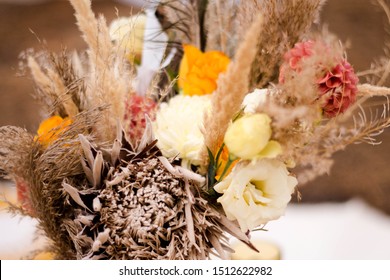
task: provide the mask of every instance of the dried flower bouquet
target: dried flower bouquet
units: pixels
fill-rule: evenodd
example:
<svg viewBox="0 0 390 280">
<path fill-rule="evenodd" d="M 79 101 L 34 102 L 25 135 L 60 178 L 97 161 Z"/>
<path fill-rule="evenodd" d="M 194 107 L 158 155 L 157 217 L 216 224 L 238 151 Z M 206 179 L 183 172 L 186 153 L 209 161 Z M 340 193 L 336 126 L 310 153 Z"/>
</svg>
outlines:
<svg viewBox="0 0 390 280">
<path fill-rule="evenodd" d="M 20 205 L 13 208 L 38 219 L 40 226 L 52 242 L 50 250 L 60 259 L 208 259 L 212 253 L 221 258 L 228 258 L 229 246 L 228 235 L 235 236 L 256 251 L 250 240 L 250 231 L 260 229 L 283 214 L 298 183 L 304 183 L 328 171 L 332 163 L 332 155 L 352 143 L 361 142 L 377 144 L 375 137 L 390 125 L 388 97 L 390 89 L 379 86 L 389 73 L 384 67 L 378 83 L 362 84 L 347 59 L 342 45 L 327 31 L 318 31 L 318 19 L 323 0 L 270 1 L 164 0 L 140 14 L 129 18 L 119 18 L 107 26 L 104 16 L 94 17 L 89 0 L 70 0 L 76 12 L 77 23 L 88 46 L 84 54 L 64 52 L 60 54 L 45 52 L 31 54 L 25 59 L 36 85 L 36 95 L 48 117 L 42 121 L 36 135 L 21 128 L 6 126 L 0 128 L 0 167 L 17 185 Z M 366 103 L 372 97 L 380 98 L 384 109 L 379 115 L 367 114 L 371 109 Z"/>
</svg>

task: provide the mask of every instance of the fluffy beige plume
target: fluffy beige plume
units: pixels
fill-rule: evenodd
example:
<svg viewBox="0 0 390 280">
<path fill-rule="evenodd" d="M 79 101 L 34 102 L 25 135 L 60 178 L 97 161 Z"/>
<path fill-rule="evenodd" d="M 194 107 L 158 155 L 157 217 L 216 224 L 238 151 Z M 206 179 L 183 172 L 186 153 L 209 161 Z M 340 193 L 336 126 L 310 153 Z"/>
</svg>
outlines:
<svg viewBox="0 0 390 280">
<path fill-rule="evenodd" d="M 252 1 L 245 1 L 245 5 L 240 6 L 241 11 L 237 18 L 241 19 L 237 34 L 243 34 L 247 29 L 249 24 L 259 13 L 263 15 L 264 19 L 263 28 L 258 36 L 258 42 L 257 54 L 253 62 L 251 73 L 250 88 L 261 88 L 272 82 L 277 78 L 278 68 L 283 54 L 289 49 L 308 31 L 311 26 L 318 18 L 320 8 L 326 2 L 323 0 L 306 0 L 284 1 L 272 0 L 268 1 L 258 0 Z"/>
<path fill-rule="evenodd" d="M 262 28 L 263 22 L 262 17 L 258 17 L 251 27 L 248 31 L 244 41 L 240 45 L 234 59 L 230 64 L 226 72 L 219 77 L 217 90 L 213 93 L 212 100 L 212 108 L 211 113 L 205 114 L 204 123 L 204 128 L 205 145 L 214 155 L 217 150 L 223 141 L 224 136 L 228 126 L 235 114 L 239 112 L 243 100 L 248 91 L 249 74 L 252 62 L 257 50 L 256 46 L 258 33 Z M 205 152 L 205 159 L 207 154 L 206 152 Z"/>
<path fill-rule="evenodd" d="M 173 38 L 174 41 L 186 44 L 190 44 L 200 48 L 201 46 L 199 16 L 199 9 L 197 0 L 162 0 L 160 4 L 160 8 L 169 23 L 169 27 L 168 28 L 175 31 L 175 38 Z"/>
<path fill-rule="evenodd" d="M 122 53 L 117 50 L 111 42 L 107 25 L 103 16 L 96 18 L 91 8 L 91 0 L 70 0 L 70 1 L 76 12 L 75 14 L 79 28 L 83 34 L 84 39 L 88 45 L 89 67 L 89 75 L 86 79 L 86 83 L 87 109 L 90 109 L 108 104 L 111 106 L 102 118 L 102 122 L 99 128 L 99 135 L 102 140 L 112 140 L 114 137 L 113 131 L 117 120 L 122 120 L 124 115 L 124 107 L 126 95 L 132 91 L 131 85 L 132 75 L 127 70 L 125 64 L 125 58 Z"/>
<path fill-rule="evenodd" d="M 236 33 L 237 21 L 233 19 L 235 19 L 235 15 L 237 11 L 239 5 L 233 1 L 230 0 L 226 1 L 218 0 L 209 1 L 205 21 L 205 26 L 207 30 L 207 41 L 206 50 L 217 50 L 221 51 L 230 57 L 233 57 L 236 49 L 237 39 L 238 34 Z"/>
<path fill-rule="evenodd" d="M 25 174 L 28 173 L 29 165 L 28 159 L 30 154 L 30 150 L 33 142 L 33 136 L 24 129 L 12 126 L 2 126 L 0 129 L 0 171 L 5 172 L 4 173 L 10 177 L 25 177 Z"/>
<path fill-rule="evenodd" d="M 30 56 L 28 59 L 28 65 L 30 69 L 32 76 L 37 88 L 38 92 L 38 99 L 44 104 L 46 104 L 47 110 L 51 113 L 57 114 L 63 116 L 61 117 L 70 116 L 71 117 L 75 115 L 79 112 L 78 108 L 72 100 L 72 96 L 69 95 L 69 90 L 57 72 L 51 68 L 47 68 L 45 73 L 34 57 Z"/>
<path fill-rule="evenodd" d="M 45 232 L 46 236 L 50 239 L 53 246 L 51 250 L 63 259 L 75 258 L 72 249 L 74 246 L 72 240 L 64 228 L 64 222 L 66 219 L 73 218 L 75 209 L 70 204 L 68 200 L 64 198 L 64 191 L 62 187 L 64 180 L 69 184 L 75 183 L 78 189 L 85 189 L 87 186 L 85 176 L 80 176 L 83 172 L 80 156 L 82 155 L 82 148 L 79 138 L 79 134 L 90 132 L 103 114 L 104 108 L 96 108 L 95 110 L 82 112 L 74 117 L 69 129 L 63 131 L 58 139 L 54 141 L 45 149 L 35 141 L 29 149 L 26 172 L 28 173 L 23 178 L 29 185 L 29 193 L 34 211 L 35 218 L 39 219 L 39 225 Z"/>
<path fill-rule="evenodd" d="M 375 86 L 370 84 L 360 84 L 362 85 L 358 85 L 358 95 L 361 96 L 371 96 L 369 97 L 378 96 L 390 96 L 390 88 L 386 87 L 379 86 Z"/>
</svg>

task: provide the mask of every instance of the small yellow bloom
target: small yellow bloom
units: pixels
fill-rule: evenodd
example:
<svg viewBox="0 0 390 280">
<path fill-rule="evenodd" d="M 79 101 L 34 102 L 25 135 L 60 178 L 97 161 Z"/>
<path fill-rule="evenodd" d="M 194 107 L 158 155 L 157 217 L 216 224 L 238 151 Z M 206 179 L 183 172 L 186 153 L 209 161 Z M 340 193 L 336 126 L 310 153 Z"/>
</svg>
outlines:
<svg viewBox="0 0 390 280">
<path fill-rule="evenodd" d="M 139 62 L 141 59 L 143 49 L 144 39 L 144 34 L 146 22 L 147 18 L 145 14 L 141 13 L 130 17 L 121 17 L 113 21 L 110 25 L 109 31 L 111 39 L 122 49 L 125 50 L 127 56 L 130 62 Z"/>
<path fill-rule="evenodd" d="M 71 119 L 67 118 L 64 119 L 59 116 L 53 116 L 43 121 L 40 125 L 37 132 L 37 136 L 35 138 L 39 143 L 45 147 L 46 147 L 58 138 L 59 134 L 66 130 L 71 123 L 72 123 Z"/>
<path fill-rule="evenodd" d="M 224 141 L 231 154 L 239 158 L 244 159 L 267 158 L 273 158 L 281 153 L 281 147 L 279 143 L 270 139 L 272 134 L 271 125 L 271 120 L 267 114 L 254 114 L 252 115 L 246 115 L 232 123 L 229 127 L 225 135 Z"/>
<path fill-rule="evenodd" d="M 184 45 L 184 55 L 180 65 L 178 85 L 180 89 L 182 89 L 184 94 L 192 96 L 193 95 L 200 95 L 211 94 L 217 87 L 217 81 L 219 74 L 225 72 L 230 61 L 228 57 L 221 52 L 217 51 L 209 51 L 204 53 L 195 47 L 190 45 Z"/>
</svg>

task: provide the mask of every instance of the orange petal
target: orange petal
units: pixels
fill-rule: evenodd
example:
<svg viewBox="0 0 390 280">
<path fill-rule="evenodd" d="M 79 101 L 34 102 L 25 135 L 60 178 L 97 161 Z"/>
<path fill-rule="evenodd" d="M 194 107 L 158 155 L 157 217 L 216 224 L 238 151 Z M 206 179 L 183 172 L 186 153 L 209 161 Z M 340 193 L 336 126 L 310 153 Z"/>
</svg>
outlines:
<svg viewBox="0 0 390 280">
<path fill-rule="evenodd" d="M 184 46 L 183 44 L 184 53 L 180 66 L 179 71 L 179 75 L 178 84 L 179 88 L 183 88 L 184 87 L 184 83 L 186 83 L 186 77 L 188 73 L 194 64 L 195 64 L 196 60 L 200 58 L 203 54 L 200 50 L 195 47 L 194 46 L 185 44 Z"/>
</svg>

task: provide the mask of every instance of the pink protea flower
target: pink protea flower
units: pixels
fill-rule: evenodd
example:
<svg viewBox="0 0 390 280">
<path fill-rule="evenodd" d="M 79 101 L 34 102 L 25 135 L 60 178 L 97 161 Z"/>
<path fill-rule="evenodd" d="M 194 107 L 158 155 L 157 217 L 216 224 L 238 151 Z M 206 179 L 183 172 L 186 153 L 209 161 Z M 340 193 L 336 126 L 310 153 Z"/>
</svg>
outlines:
<svg viewBox="0 0 390 280">
<path fill-rule="evenodd" d="M 140 140 L 143 134 L 146 125 L 146 121 L 145 114 L 152 120 L 156 119 L 155 118 L 155 114 L 157 107 L 157 105 L 155 101 L 149 97 L 141 96 L 134 94 L 129 99 L 127 102 L 126 107 L 125 120 L 129 120 L 129 124 L 128 131 L 130 139 L 134 143 L 139 140 Z"/>
<path fill-rule="evenodd" d="M 334 117 L 341 113 L 343 113 L 348 109 L 350 105 L 354 103 L 356 99 L 357 87 L 358 79 L 354 72 L 352 66 L 345 60 L 343 60 L 330 71 L 327 71 L 326 75 L 321 79 L 318 82 L 321 96 L 325 96 L 325 101 L 323 107 L 322 106 L 325 116 L 330 117 Z"/>
<path fill-rule="evenodd" d="M 358 78 L 356 76 L 352 67 L 344 58 L 341 57 L 337 60 L 341 61 L 330 70 L 327 68 L 323 67 L 322 68 L 320 62 L 316 71 L 319 71 L 318 75 L 319 79 L 315 81 L 318 85 L 319 89 L 319 94 L 318 99 L 323 100 L 322 107 L 324 115 L 330 118 L 334 117 L 341 113 L 343 113 L 355 102 L 356 98 Z M 315 54 L 315 50 L 314 46 L 315 42 L 311 41 L 296 43 L 295 46 L 284 55 L 284 62 L 280 69 L 279 80 L 280 84 L 285 82 L 285 74 L 287 70 L 292 70 L 298 73 L 302 71 L 303 65 L 301 61 Z"/>
</svg>

